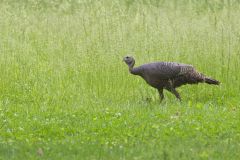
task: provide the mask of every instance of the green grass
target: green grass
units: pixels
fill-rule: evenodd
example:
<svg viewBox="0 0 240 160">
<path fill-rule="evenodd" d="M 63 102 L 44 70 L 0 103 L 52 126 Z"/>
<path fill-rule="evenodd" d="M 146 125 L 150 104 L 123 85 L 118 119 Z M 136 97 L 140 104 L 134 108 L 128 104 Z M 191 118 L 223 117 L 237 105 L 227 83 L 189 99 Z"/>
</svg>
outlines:
<svg viewBox="0 0 240 160">
<path fill-rule="evenodd" d="M 239 65 L 240 61 L 240 9 L 239 1 L 189 1 L 185 0 L 157 1 L 136 1 L 132 0 L 118 1 L 73 1 L 69 2 L 53 1 L 17 1 L 12 0 L 0 2 L 0 147 L 0 159 L 173 159 L 240 159 L 240 107 L 239 103 L 240 77 Z M 160 105 L 157 91 L 146 84 L 141 78 L 129 74 L 127 66 L 121 60 L 127 53 L 135 57 L 137 65 L 153 61 L 174 61 L 192 64 L 200 71 L 221 81 L 221 86 L 210 86 L 204 84 L 180 87 L 179 91 L 183 99 L 182 103 L 178 102 L 173 95 L 166 92 L 166 99 Z"/>
</svg>

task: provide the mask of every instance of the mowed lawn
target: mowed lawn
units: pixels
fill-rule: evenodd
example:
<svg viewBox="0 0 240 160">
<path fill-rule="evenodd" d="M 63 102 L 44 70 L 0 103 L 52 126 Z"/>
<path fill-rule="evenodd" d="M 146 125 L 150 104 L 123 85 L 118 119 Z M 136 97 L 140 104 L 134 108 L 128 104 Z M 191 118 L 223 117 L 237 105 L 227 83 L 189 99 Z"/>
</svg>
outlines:
<svg viewBox="0 0 240 160">
<path fill-rule="evenodd" d="M 240 3 L 234 0 L 196 1 L 181 0 L 157 1 L 136 1 L 132 0 L 114 1 L 107 0 L 93 1 L 62 1 L 58 0 L 52 1 L 17 1 L 12 0 L 0 2 L 0 159 L 89 159 L 94 160 L 119 159 L 126 160 L 166 159 L 240 159 L 240 34 Z M 129 74 L 127 65 L 121 59 L 126 55 L 133 55 L 136 60 L 136 66 L 153 61 L 171 61 L 192 64 L 201 72 L 220 81 L 221 86 L 213 86 L 205 84 L 193 85 L 187 85 L 178 89 L 183 100 L 180 104 L 171 93 L 165 92 L 166 99 L 160 104 L 157 91 L 149 86 L 139 77 Z"/>
</svg>

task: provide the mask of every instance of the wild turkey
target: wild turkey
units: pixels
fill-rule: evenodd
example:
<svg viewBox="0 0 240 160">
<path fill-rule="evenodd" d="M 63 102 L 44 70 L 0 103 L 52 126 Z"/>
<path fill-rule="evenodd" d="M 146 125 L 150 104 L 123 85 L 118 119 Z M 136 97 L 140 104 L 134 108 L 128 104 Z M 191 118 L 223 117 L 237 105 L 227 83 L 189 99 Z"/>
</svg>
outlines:
<svg viewBox="0 0 240 160">
<path fill-rule="evenodd" d="M 157 89 L 159 93 L 160 98 L 161 102 L 164 98 L 163 89 L 167 90 L 173 94 L 181 101 L 181 98 L 179 94 L 176 89 L 176 88 L 186 84 L 209 83 L 207 84 L 219 85 L 220 82 L 216 80 L 206 76 L 204 74 L 197 72 L 193 66 L 192 65 L 184 64 L 173 62 L 157 62 L 145 64 L 138 67 L 134 67 L 135 62 L 134 58 L 130 56 L 127 56 L 123 58 L 123 60 L 128 66 L 131 74 L 140 76 L 151 86 Z"/>
</svg>

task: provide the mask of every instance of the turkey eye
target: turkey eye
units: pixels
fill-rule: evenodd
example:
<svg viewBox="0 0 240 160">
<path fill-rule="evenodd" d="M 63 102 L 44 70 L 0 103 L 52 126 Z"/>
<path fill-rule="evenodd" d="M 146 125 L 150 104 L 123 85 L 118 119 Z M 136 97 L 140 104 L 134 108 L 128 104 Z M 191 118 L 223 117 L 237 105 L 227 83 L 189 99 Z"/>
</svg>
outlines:
<svg viewBox="0 0 240 160">
<path fill-rule="evenodd" d="M 126 58 L 128 59 L 130 57 L 127 56 Z"/>
</svg>

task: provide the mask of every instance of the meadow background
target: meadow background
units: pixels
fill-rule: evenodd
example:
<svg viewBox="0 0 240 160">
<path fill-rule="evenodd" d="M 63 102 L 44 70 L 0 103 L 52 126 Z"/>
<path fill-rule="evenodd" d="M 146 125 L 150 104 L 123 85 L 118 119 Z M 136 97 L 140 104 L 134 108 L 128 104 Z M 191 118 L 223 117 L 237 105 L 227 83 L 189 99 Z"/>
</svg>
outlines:
<svg viewBox="0 0 240 160">
<path fill-rule="evenodd" d="M 240 155 L 240 81 L 240 0 L 123 0 L 119 1 L 105 0 L 20 0 L 1 0 L 0 5 L 0 159 L 136 159 L 239 159 Z M 149 86 L 140 78 L 129 74 L 127 66 L 121 61 L 126 54 L 134 55 L 137 65 L 153 61 L 174 61 L 192 64 L 200 71 L 221 81 L 221 86 L 196 85 L 178 88 L 184 102 L 179 103 L 174 96 L 166 92 L 166 99 L 160 105 L 157 91 Z"/>
</svg>

